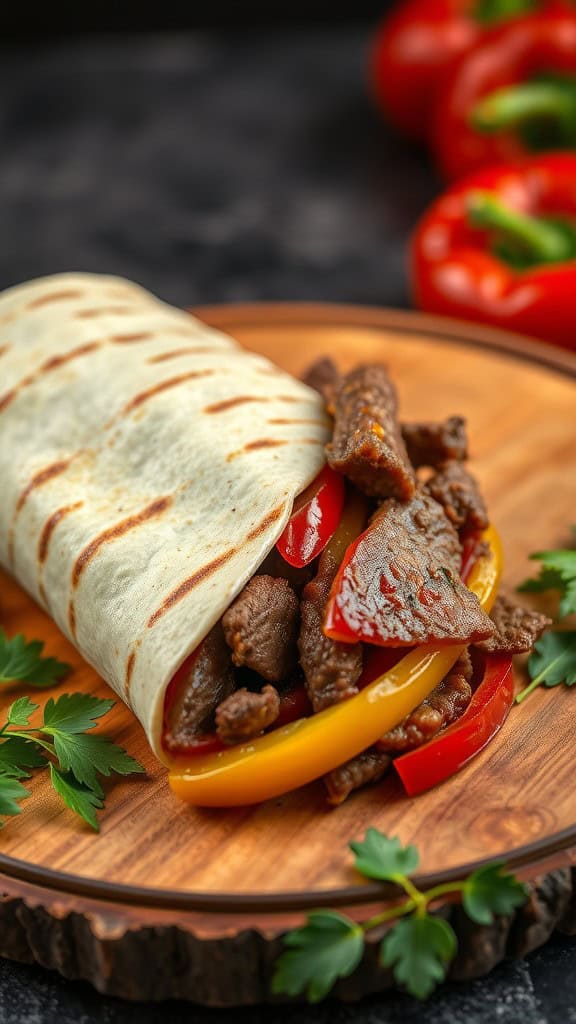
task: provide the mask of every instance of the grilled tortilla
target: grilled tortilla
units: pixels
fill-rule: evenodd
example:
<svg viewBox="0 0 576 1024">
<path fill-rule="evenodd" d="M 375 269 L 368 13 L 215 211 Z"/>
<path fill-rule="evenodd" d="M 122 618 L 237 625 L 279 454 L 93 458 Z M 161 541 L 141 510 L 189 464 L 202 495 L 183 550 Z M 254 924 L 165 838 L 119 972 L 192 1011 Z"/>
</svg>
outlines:
<svg viewBox="0 0 576 1024">
<path fill-rule="evenodd" d="M 136 285 L 114 277 L 64 273 L 7 290 L 0 297 L 0 561 L 52 617 L 85 658 L 137 715 L 157 756 L 164 760 L 161 744 L 164 691 L 180 665 L 210 630 L 275 544 L 289 518 L 295 496 L 311 482 L 322 466 L 329 432 L 320 396 L 261 357 L 244 352 L 233 340 L 164 303 Z"/>
</svg>

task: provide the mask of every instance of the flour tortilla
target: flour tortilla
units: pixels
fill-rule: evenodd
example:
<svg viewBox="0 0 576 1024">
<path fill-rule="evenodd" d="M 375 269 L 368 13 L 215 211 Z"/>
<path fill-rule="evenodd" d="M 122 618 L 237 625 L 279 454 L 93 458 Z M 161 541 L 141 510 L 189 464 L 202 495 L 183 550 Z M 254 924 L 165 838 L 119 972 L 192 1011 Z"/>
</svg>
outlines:
<svg viewBox="0 0 576 1024">
<path fill-rule="evenodd" d="M 113 277 L 65 273 L 25 284 L 0 294 L 0 562 L 49 613 L 78 650 L 140 719 L 155 755 L 166 761 L 161 745 L 163 699 L 168 683 L 273 548 L 289 517 L 295 496 L 311 482 L 323 465 L 328 426 L 319 395 L 263 358 L 243 351 L 233 340 L 162 302 L 135 284 Z"/>
</svg>

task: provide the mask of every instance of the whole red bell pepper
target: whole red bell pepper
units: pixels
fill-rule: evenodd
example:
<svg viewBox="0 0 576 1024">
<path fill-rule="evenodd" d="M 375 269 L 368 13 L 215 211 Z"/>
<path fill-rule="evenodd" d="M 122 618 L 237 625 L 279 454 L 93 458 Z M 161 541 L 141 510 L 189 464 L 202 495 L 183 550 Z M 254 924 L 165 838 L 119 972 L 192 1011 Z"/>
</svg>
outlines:
<svg viewBox="0 0 576 1024">
<path fill-rule="evenodd" d="M 276 545 L 283 558 L 291 565 L 298 568 L 304 567 L 320 554 L 335 532 L 343 510 L 345 491 L 344 478 L 326 465 L 308 488 L 296 499 L 292 515 Z"/>
<path fill-rule="evenodd" d="M 474 49 L 455 64 L 438 94 L 431 129 L 431 140 L 440 169 L 450 179 L 457 178 L 480 167 L 498 162 L 518 160 L 534 152 L 576 147 L 576 12 L 552 13 L 548 11 L 512 21 L 490 31 Z"/>
<path fill-rule="evenodd" d="M 483 37 L 488 28 L 505 20 L 524 15 L 535 8 L 535 0 L 402 0 L 382 22 L 375 35 L 370 64 L 371 87 L 376 102 L 400 131 L 410 138 L 421 140 L 426 138 L 438 90 L 457 58 L 470 51 Z"/>
<path fill-rule="evenodd" d="M 494 324 L 569 348 L 576 349 L 576 324 L 573 312 L 576 281 L 576 153 L 559 153 L 540 156 L 515 166 L 501 165 L 484 169 L 464 179 L 435 201 L 418 225 L 411 245 L 411 270 L 414 301 L 422 309 L 439 314 Z"/>
<path fill-rule="evenodd" d="M 456 773 L 484 748 L 499 730 L 512 707 L 514 696 L 514 685 L 511 656 L 507 655 L 486 655 L 483 679 L 473 694 L 470 704 L 464 714 L 451 726 L 428 743 L 395 759 L 393 763 L 409 796 L 414 796 L 436 785 Z"/>
</svg>

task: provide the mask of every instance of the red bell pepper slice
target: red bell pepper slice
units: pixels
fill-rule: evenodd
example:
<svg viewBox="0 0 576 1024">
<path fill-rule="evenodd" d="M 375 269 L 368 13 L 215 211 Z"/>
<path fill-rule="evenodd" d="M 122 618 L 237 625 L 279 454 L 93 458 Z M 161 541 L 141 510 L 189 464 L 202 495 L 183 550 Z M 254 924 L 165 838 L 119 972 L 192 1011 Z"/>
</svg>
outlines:
<svg viewBox="0 0 576 1024">
<path fill-rule="evenodd" d="M 412 292 L 416 303 L 424 311 L 499 326 L 572 349 L 576 347 L 572 298 L 576 289 L 576 251 L 574 227 L 576 220 L 576 153 L 564 152 L 536 157 L 516 165 L 499 165 L 481 170 L 453 186 L 434 202 L 420 222 L 413 237 L 411 251 Z M 524 257 L 524 266 L 514 265 L 511 254 Z"/>
<path fill-rule="evenodd" d="M 296 500 L 293 513 L 276 546 L 285 561 L 297 568 L 302 568 L 314 560 L 326 546 L 334 534 L 340 520 L 344 504 L 345 488 L 344 478 L 326 465 L 313 482 Z"/>
<path fill-rule="evenodd" d="M 395 759 L 393 763 L 409 796 L 415 796 L 443 781 L 457 772 L 485 747 L 500 729 L 512 706 L 514 697 L 514 685 L 511 656 L 499 655 L 486 655 L 483 679 L 475 691 L 464 715 L 444 732 L 426 744 Z"/>
</svg>

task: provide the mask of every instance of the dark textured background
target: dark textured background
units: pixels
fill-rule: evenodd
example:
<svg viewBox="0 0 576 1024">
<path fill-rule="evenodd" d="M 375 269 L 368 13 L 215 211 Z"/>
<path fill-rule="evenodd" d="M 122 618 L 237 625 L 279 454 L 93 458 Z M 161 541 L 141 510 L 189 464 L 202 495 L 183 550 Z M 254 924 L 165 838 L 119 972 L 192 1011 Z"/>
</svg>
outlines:
<svg viewBox="0 0 576 1024">
<path fill-rule="evenodd" d="M 363 82 L 367 30 L 348 26 L 209 34 L 72 38 L 24 44 L 14 40 L 0 48 L 0 287 L 59 270 L 105 271 L 127 275 L 177 304 L 254 300 L 323 300 L 402 305 L 409 304 L 404 265 L 405 242 L 415 219 L 439 186 L 427 159 L 389 134 L 366 100 Z M 318 1009 L 259 1008 L 229 1013 L 180 1006 L 142 1008 L 100 998 L 85 985 L 71 984 L 39 970 L 0 962 L 0 1024 L 181 1024 L 395 1024 L 417 1021 L 439 1024 L 565 1024 L 576 1021 L 576 944 L 557 939 L 526 962 L 504 965 L 483 982 L 447 988 L 423 1008 L 407 997 L 372 999 L 357 1007 L 329 1004 Z"/>
</svg>

